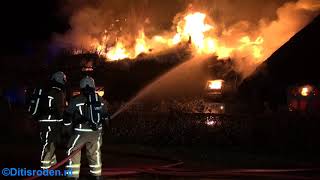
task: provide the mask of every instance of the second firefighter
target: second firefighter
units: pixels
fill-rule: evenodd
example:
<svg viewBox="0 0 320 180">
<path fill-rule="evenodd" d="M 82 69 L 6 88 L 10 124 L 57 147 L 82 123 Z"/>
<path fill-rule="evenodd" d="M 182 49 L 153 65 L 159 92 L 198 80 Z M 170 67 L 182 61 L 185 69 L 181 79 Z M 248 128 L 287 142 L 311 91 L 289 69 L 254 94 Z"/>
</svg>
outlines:
<svg viewBox="0 0 320 180">
<path fill-rule="evenodd" d="M 65 126 L 72 126 L 72 134 L 67 147 L 67 155 L 69 156 L 74 151 L 82 147 L 82 146 L 86 148 L 86 154 L 90 169 L 90 174 L 96 179 L 101 179 L 101 168 L 102 164 L 101 160 L 101 156 L 102 134 L 103 128 L 106 123 L 108 117 L 105 105 L 102 98 L 95 92 L 95 83 L 93 78 L 87 76 L 80 81 L 80 87 L 81 91 L 79 95 L 72 98 L 68 107 L 65 114 L 64 123 Z M 80 150 L 77 154 L 70 159 L 66 166 L 66 169 L 72 169 L 72 178 L 79 178 L 80 168 L 81 154 Z"/>
</svg>

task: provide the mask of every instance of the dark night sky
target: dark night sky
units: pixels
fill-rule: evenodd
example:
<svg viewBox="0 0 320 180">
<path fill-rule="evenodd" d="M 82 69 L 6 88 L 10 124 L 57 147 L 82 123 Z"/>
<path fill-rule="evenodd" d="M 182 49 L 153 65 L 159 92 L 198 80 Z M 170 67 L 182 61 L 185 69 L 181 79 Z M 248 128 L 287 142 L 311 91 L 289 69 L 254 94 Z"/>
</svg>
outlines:
<svg viewBox="0 0 320 180">
<path fill-rule="evenodd" d="M 1 54 L 9 54 L 13 51 L 18 52 L 22 51 L 31 43 L 48 40 L 53 32 L 64 32 L 67 28 L 68 20 L 62 16 L 58 16 L 59 5 L 59 1 L 48 0 L 36 1 L 37 0 L 21 1 L 14 0 L 12 1 L 6 1 L 6 3 L 1 5 L 0 9 L 1 27 Z"/>
</svg>

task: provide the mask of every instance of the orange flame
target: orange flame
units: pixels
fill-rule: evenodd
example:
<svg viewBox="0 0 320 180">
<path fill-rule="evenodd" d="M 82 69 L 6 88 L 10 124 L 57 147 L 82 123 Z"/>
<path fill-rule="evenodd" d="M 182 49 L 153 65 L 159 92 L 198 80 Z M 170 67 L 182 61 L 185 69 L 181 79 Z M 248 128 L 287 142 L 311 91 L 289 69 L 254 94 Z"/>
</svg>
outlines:
<svg viewBox="0 0 320 180">
<path fill-rule="evenodd" d="M 260 46 L 264 41 L 264 40 L 260 35 L 255 41 L 251 41 L 250 37 L 246 36 L 243 37 L 239 40 L 241 44 L 239 47 L 239 50 L 247 49 L 249 48 L 252 52 L 253 57 L 258 58 L 262 57 L 262 48 Z"/>
<path fill-rule="evenodd" d="M 209 81 L 208 82 L 208 88 L 211 90 L 220 90 L 222 88 L 223 80 L 211 80 Z"/>
<path fill-rule="evenodd" d="M 136 56 L 142 53 L 147 53 L 149 48 L 148 47 L 146 44 L 144 31 L 140 31 L 139 36 L 136 40 L 135 51 L 135 56 Z"/>
<path fill-rule="evenodd" d="M 300 90 L 300 94 L 303 96 L 309 96 L 311 94 L 312 88 L 311 86 L 307 85 L 305 86 L 303 86 Z"/>
<path fill-rule="evenodd" d="M 129 58 L 133 59 L 142 53 L 150 53 L 149 49 L 165 50 L 165 49 L 176 45 L 180 43 L 190 42 L 194 55 L 209 54 L 213 54 L 217 55 L 219 59 L 229 58 L 232 54 L 237 52 L 244 53 L 248 53 L 255 59 L 259 59 L 263 58 L 263 52 L 262 45 L 264 41 L 263 37 L 259 36 L 253 41 L 249 36 L 245 35 L 238 40 L 236 45 L 231 46 L 225 45 L 225 43 L 221 42 L 214 33 L 214 25 L 206 23 L 209 19 L 205 13 L 197 12 L 192 13 L 188 13 L 178 21 L 176 28 L 176 32 L 168 35 L 156 35 L 149 39 L 145 34 L 143 30 L 140 30 L 138 36 L 135 40 L 133 45 L 126 45 L 131 43 L 127 42 L 123 37 L 117 38 L 119 39 L 113 47 L 107 48 L 105 44 L 109 40 L 105 34 L 102 38 L 102 43 L 94 43 L 94 47 L 100 54 L 105 56 L 109 60 L 119 60 Z"/>
<path fill-rule="evenodd" d="M 184 21 L 180 21 L 178 24 L 177 29 L 177 33 L 175 36 L 176 41 L 187 40 L 190 38 L 191 42 L 195 48 L 197 52 L 198 53 L 209 52 L 214 50 L 214 41 L 211 39 L 205 39 L 205 37 L 204 33 L 212 29 L 213 28 L 211 25 L 205 24 L 204 20 L 205 20 L 206 15 L 202 13 L 198 12 L 190 14 L 184 17 Z"/>
<path fill-rule="evenodd" d="M 124 59 L 130 57 L 129 53 L 127 51 L 124 46 L 121 42 L 117 42 L 116 46 L 111 48 L 106 55 L 108 59 L 113 60 L 119 60 Z"/>
</svg>

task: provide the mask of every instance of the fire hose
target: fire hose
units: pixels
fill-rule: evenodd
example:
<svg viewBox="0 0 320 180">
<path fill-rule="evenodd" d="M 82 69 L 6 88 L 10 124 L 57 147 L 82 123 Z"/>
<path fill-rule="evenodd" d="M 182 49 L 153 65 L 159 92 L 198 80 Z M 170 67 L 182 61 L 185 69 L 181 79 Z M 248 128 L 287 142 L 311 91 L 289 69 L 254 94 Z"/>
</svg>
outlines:
<svg viewBox="0 0 320 180">
<path fill-rule="evenodd" d="M 149 166 L 137 168 L 107 168 L 109 169 L 103 168 L 102 171 L 101 175 L 104 176 L 113 176 L 130 175 L 134 175 L 142 173 L 144 169 L 145 170 L 157 168 L 166 168 L 175 167 L 183 164 L 183 162 L 179 162 L 181 161 L 172 163 L 162 166 Z M 84 145 L 82 145 L 82 146 L 75 150 L 68 156 L 61 161 L 57 163 L 53 166 L 47 169 L 50 170 L 54 170 L 62 166 L 70 159 L 78 153 L 82 149 Z M 156 156 L 150 156 L 152 155 L 148 156 L 151 157 L 163 160 L 172 161 L 172 159 L 166 159 L 162 157 Z M 30 177 L 23 179 L 26 180 L 33 180 L 39 178 L 39 176 L 32 176 L 34 177 Z M 132 153 L 128 153 L 126 154 L 133 155 L 143 157 L 149 157 L 146 155 L 136 154 Z"/>
<path fill-rule="evenodd" d="M 81 150 L 84 145 L 83 145 L 74 151 L 67 157 L 61 161 L 57 163 L 53 166 L 48 169 L 49 170 L 54 170 L 65 164 L 68 160 L 74 156 Z M 23 179 L 26 180 L 32 180 L 37 178 L 40 176 L 32 176 L 34 177 L 30 177 Z"/>
<path fill-rule="evenodd" d="M 283 173 L 299 173 L 312 172 L 317 171 L 318 173 L 320 169 L 280 169 L 282 170 L 274 169 L 235 169 L 207 171 L 201 170 L 197 170 L 177 168 L 153 168 L 155 169 L 144 170 L 143 172 L 147 174 L 151 174 L 161 176 L 185 177 L 210 178 L 218 178 L 218 177 L 222 178 L 249 177 L 266 177 L 271 178 L 294 179 L 315 179 L 311 177 L 305 177 L 296 175 L 280 174 Z"/>
<path fill-rule="evenodd" d="M 229 169 L 205 170 L 201 169 L 181 168 L 176 167 L 183 165 L 185 162 L 170 158 L 165 158 L 160 156 L 152 155 L 130 153 L 116 152 L 117 153 L 140 157 L 145 158 L 149 158 L 171 162 L 171 163 L 165 165 L 157 166 L 156 165 L 150 166 L 146 166 L 131 168 L 102 168 L 102 172 L 101 175 L 110 177 L 119 176 L 129 176 L 143 174 L 147 174 L 161 176 L 185 177 L 210 178 L 214 178 L 221 177 L 225 178 L 244 177 L 266 177 L 271 178 L 294 179 L 304 179 L 306 180 L 315 178 L 310 177 L 306 177 L 294 175 L 282 174 L 285 173 L 291 173 L 320 172 L 320 168 L 282 169 Z M 48 170 L 53 170 L 58 168 L 65 164 L 66 162 L 81 150 L 83 146 L 72 152 L 69 156 L 64 159 L 50 168 Z M 25 178 L 24 180 L 32 180 L 38 178 L 39 176 Z M 81 168 L 82 170 L 86 170 L 86 168 Z M 110 153 L 115 153 L 114 151 Z"/>
</svg>

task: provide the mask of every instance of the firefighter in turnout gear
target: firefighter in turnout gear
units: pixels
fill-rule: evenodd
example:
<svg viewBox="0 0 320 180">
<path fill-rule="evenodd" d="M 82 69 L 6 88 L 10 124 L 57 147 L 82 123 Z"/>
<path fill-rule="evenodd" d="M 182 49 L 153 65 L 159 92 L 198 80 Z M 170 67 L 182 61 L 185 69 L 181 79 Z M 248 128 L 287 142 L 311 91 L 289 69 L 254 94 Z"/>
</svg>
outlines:
<svg viewBox="0 0 320 180">
<path fill-rule="evenodd" d="M 39 96 L 42 92 L 43 93 L 41 97 L 36 105 L 36 110 L 33 112 L 39 111 L 36 117 L 40 125 L 41 154 L 41 169 L 47 169 L 56 163 L 55 147 L 59 137 L 60 137 L 60 131 L 63 125 L 63 113 L 65 109 L 66 102 L 65 97 L 65 90 L 66 76 L 63 72 L 59 71 L 52 75 L 51 80 L 49 87 L 45 90 L 40 90 Z"/>
<path fill-rule="evenodd" d="M 71 137 L 68 144 L 67 149 L 67 154 L 68 156 L 74 151 L 82 147 L 82 146 L 86 148 L 86 153 L 90 169 L 90 173 L 94 179 L 102 179 L 101 174 L 101 169 L 102 165 L 101 158 L 102 132 L 108 118 L 107 112 L 104 103 L 102 99 L 95 91 L 95 82 L 91 77 L 87 76 L 80 81 L 80 85 L 81 93 L 71 99 L 70 103 L 65 113 L 64 124 L 66 126 L 70 126 L 73 128 Z M 79 179 L 80 168 L 81 154 L 81 150 L 67 162 L 66 167 L 67 171 L 68 170 L 72 169 L 72 178 Z"/>
</svg>

